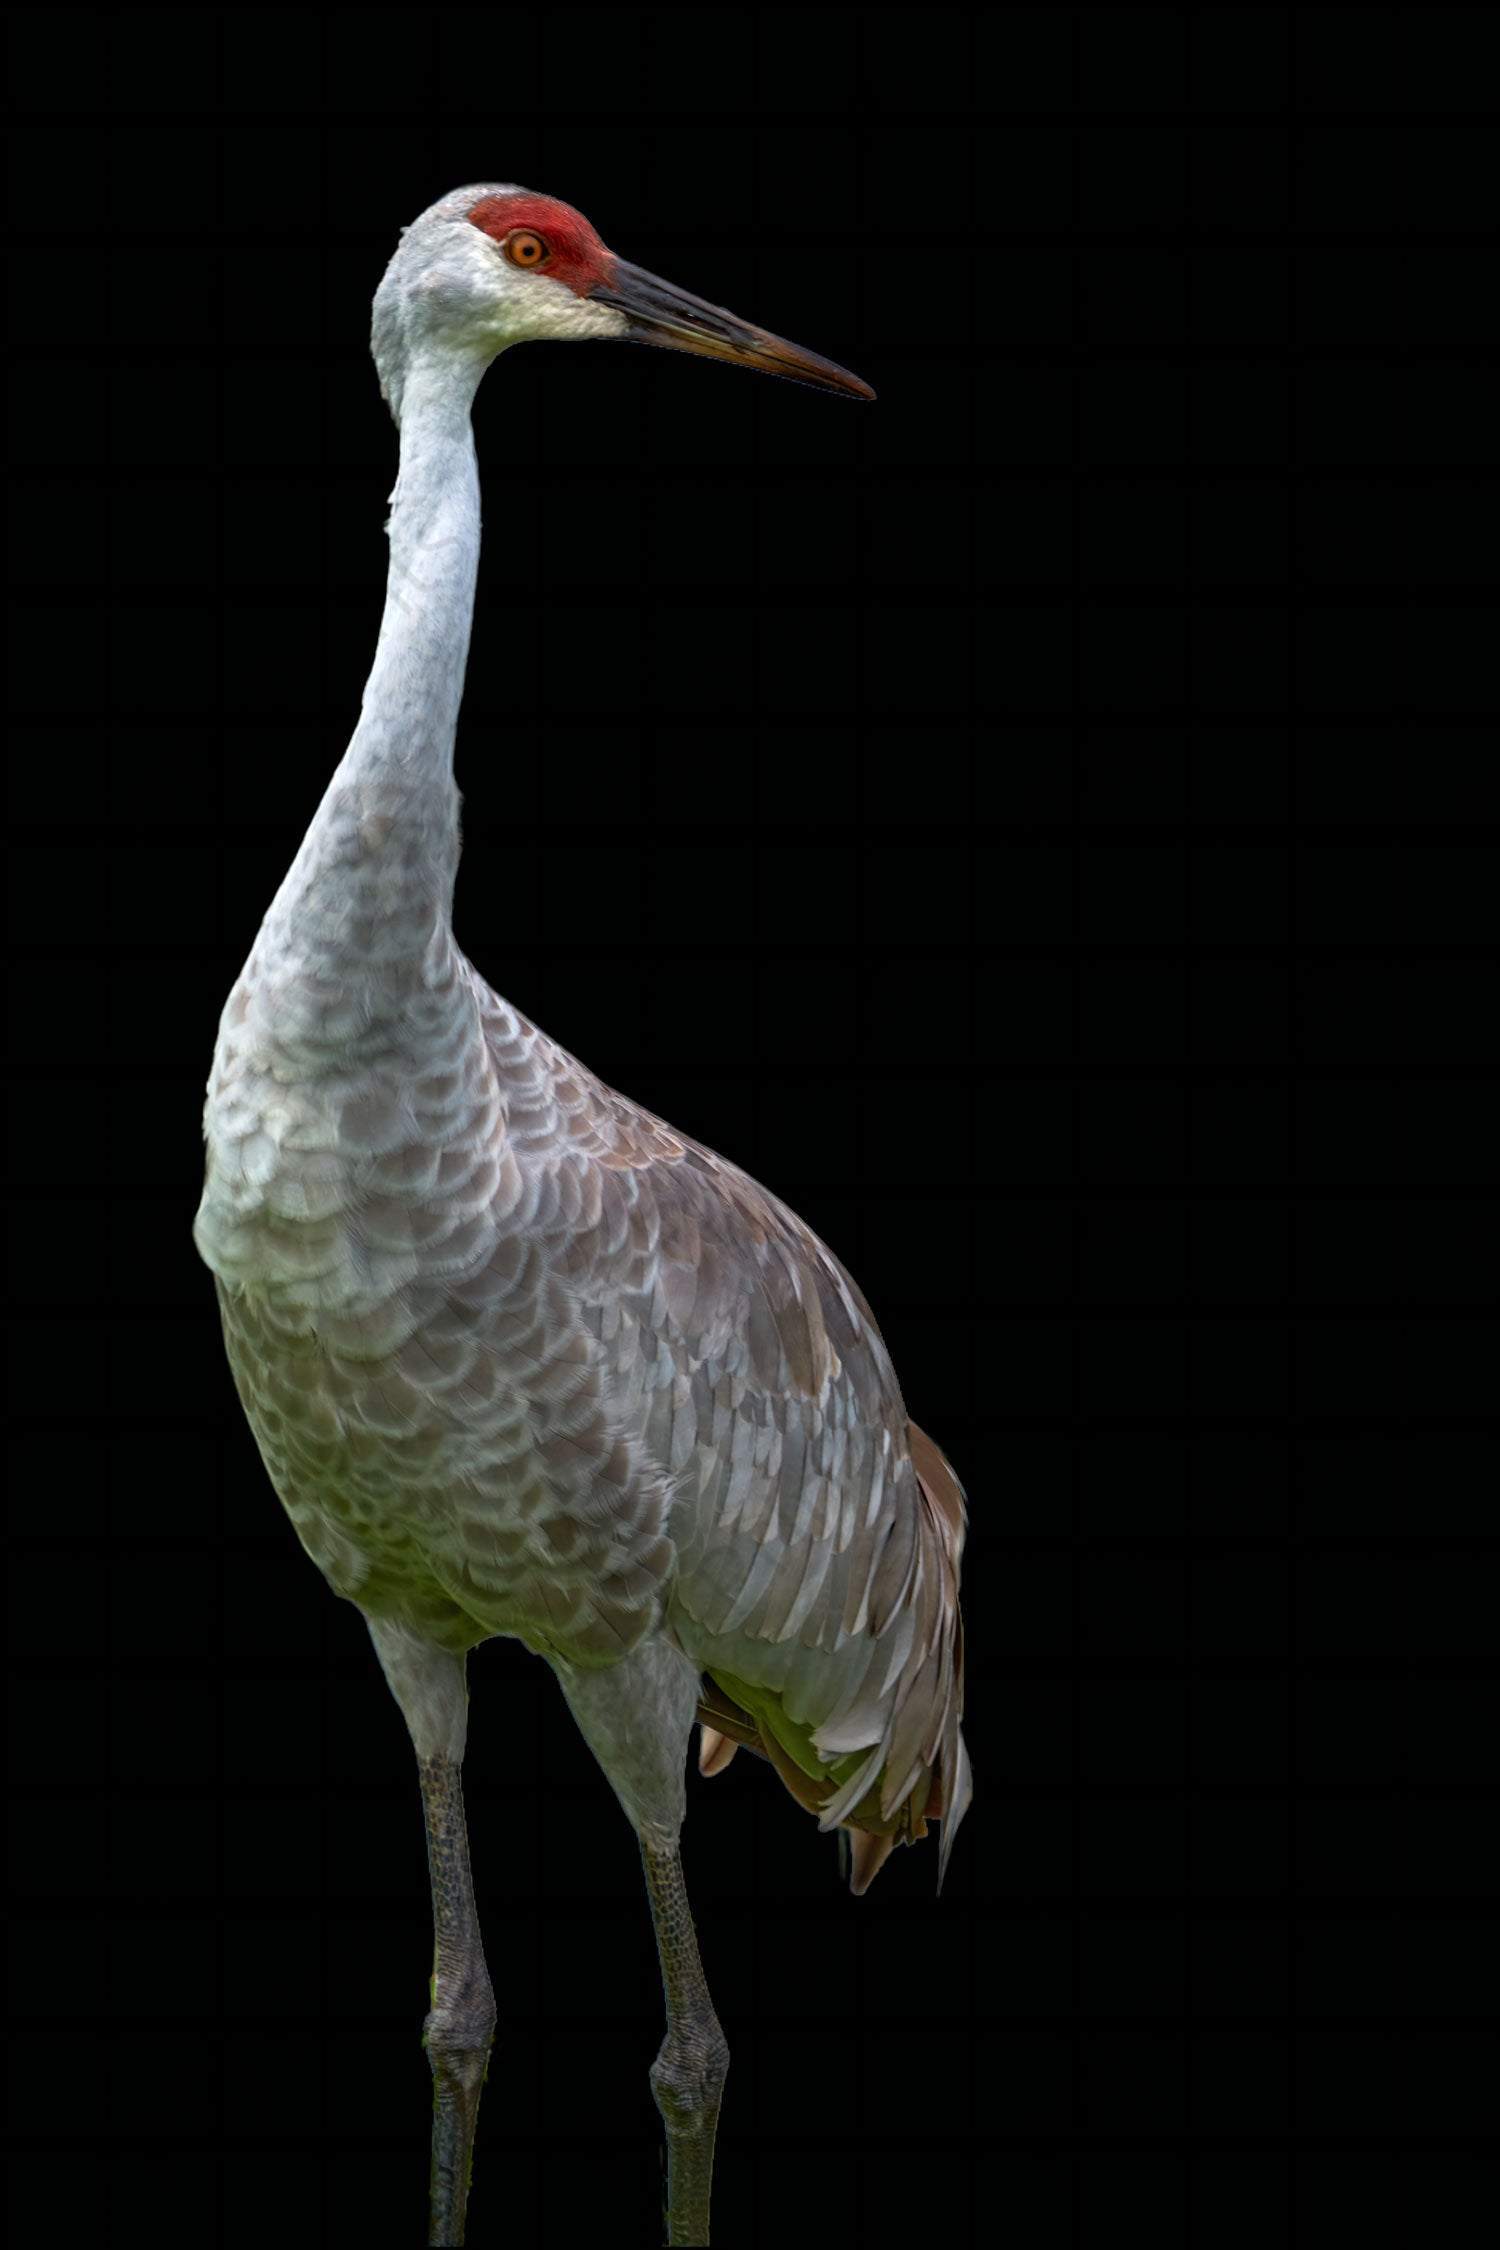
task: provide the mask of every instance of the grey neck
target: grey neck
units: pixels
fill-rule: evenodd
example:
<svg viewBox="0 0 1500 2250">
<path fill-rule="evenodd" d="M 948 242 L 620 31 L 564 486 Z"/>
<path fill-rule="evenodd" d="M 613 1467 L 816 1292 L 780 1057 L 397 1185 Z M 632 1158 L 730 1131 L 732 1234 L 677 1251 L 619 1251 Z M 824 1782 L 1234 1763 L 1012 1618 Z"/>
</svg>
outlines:
<svg viewBox="0 0 1500 2250">
<path fill-rule="evenodd" d="M 359 723 L 336 779 L 450 770 L 470 635 L 480 544 L 479 485 L 470 414 L 483 363 L 446 355 L 417 361 L 407 370 L 401 392 L 400 463 L 388 527 L 391 551 L 386 602 L 374 661 L 364 693 Z"/>
<path fill-rule="evenodd" d="M 262 928 L 257 950 L 280 982 L 309 982 L 330 997 L 330 987 L 356 988 L 363 1017 L 381 1014 L 383 997 L 395 1008 L 444 966 L 451 952 L 451 907 L 459 851 L 458 794 L 453 777 L 453 751 L 472 621 L 480 542 L 479 483 L 469 412 L 484 364 L 446 355 L 416 360 L 406 371 L 401 395 L 399 475 L 391 500 L 389 581 L 377 647 L 355 731 Z"/>
</svg>

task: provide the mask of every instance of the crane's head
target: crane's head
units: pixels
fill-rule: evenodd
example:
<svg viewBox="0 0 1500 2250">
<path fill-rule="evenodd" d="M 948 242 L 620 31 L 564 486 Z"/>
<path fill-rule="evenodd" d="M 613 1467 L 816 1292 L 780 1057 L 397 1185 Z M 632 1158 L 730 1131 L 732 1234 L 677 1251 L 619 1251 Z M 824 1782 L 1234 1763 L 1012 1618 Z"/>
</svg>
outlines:
<svg viewBox="0 0 1500 2250">
<path fill-rule="evenodd" d="M 863 381 L 839 367 L 629 264 L 606 247 L 586 217 L 563 202 L 515 187 L 490 185 L 458 190 L 440 200 L 405 230 L 374 299 L 372 345 L 385 396 L 398 416 L 406 370 L 418 351 L 448 352 L 481 366 L 511 344 L 529 340 L 631 340 L 728 361 L 838 393 L 869 399 L 875 394 Z"/>
</svg>

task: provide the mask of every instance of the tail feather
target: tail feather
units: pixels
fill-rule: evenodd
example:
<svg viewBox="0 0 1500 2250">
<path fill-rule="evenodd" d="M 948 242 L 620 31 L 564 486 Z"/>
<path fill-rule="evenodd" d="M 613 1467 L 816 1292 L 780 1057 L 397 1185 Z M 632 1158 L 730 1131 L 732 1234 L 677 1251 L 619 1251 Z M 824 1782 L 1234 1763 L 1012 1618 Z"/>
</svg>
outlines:
<svg viewBox="0 0 1500 2250">
<path fill-rule="evenodd" d="M 946 1642 L 946 1695 L 932 1738 L 940 1803 L 928 1807 L 942 1818 L 937 1885 L 940 1893 L 954 1842 L 972 1798 L 972 1773 L 961 1729 L 964 1700 L 964 1647 L 960 1592 L 960 1569 L 967 1524 L 967 1505 L 961 1482 L 940 1449 L 915 1423 L 908 1423 L 913 1463 L 936 1536 L 943 1576 L 942 1605 Z"/>
<path fill-rule="evenodd" d="M 961 1484 L 940 1449 L 912 1422 L 907 1432 L 921 1506 L 913 1564 L 902 1590 L 916 1617 L 902 1662 L 884 1674 L 892 1700 L 881 1738 L 862 1756 L 854 1748 L 832 1760 L 806 1729 L 789 1722 L 777 1698 L 711 1672 L 702 1683 L 698 1716 L 706 1729 L 699 1757 L 703 1772 L 718 1772 L 740 1746 L 767 1758 L 797 1802 L 849 1835 L 851 1849 L 840 1854 L 853 1894 L 863 1894 L 896 1844 L 920 1841 L 931 1818 L 942 1822 L 937 1876 L 940 1893 L 959 1826 L 972 1799 L 972 1774 L 961 1728 L 963 1705 L 963 1639 L 958 1583 L 968 1510 Z M 900 1618 L 889 1630 L 904 1631 Z"/>
<path fill-rule="evenodd" d="M 699 1769 L 703 1775 L 710 1777 L 724 1769 L 732 1760 L 741 1745 L 728 1737 L 722 1731 L 705 1724 L 701 1730 Z"/>
</svg>

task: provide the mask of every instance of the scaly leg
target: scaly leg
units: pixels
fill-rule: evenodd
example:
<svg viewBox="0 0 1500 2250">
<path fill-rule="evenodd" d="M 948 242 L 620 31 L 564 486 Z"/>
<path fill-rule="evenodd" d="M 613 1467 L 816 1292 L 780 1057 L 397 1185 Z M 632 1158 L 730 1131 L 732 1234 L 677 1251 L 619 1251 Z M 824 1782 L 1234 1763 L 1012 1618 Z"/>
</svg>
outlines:
<svg viewBox="0 0 1500 2250">
<path fill-rule="evenodd" d="M 423 1801 L 434 1924 L 434 1970 L 424 2040 L 435 2086 L 431 2152 L 429 2246 L 462 2246 L 478 2109 L 496 2017 L 473 1892 L 461 1784 L 467 1708 L 463 1660 L 417 1640 L 400 1629 L 371 1620 L 370 1629 L 386 1675 L 407 1720 L 417 1752 Z"/>
<path fill-rule="evenodd" d="M 710 2204 L 715 2135 L 729 2058 L 727 2045 L 709 1995 L 685 1888 L 677 1840 L 685 1808 L 684 1761 L 697 1705 L 698 1673 L 685 1657 L 664 1643 L 646 1643 L 608 1671 L 584 1672 L 554 1666 L 575 1717 L 638 1834 L 662 1974 L 667 2022 L 666 2037 L 649 2076 L 666 2131 L 668 2160 L 667 2240 L 671 2245 L 704 2246 L 710 2244 Z"/>
<path fill-rule="evenodd" d="M 654 2096 L 665 2125 L 668 2150 L 668 2244 L 707 2245 L 710 2241 L 710 2205 L 715 2136 L 729 2058 L 727 2043 L 710 2000 L 676 1843 L 661 1845 L 641 1836 L 641 1850 L 662 1975 L 667 2015 L 667 2036 L 650 2074 Z"/>
<path fill-rule="evenodd" d="M 434 1924 L 433 2004 L 424 2024 L 424 2042 L 435 2082 L 431 2153 L 429 2245 L 462 2245 L 478 2110 L 496 2018 L 473 1893 L 458 1762 L 439 1756 L 419 1761 L 425 1817 Z"/>
</svg>

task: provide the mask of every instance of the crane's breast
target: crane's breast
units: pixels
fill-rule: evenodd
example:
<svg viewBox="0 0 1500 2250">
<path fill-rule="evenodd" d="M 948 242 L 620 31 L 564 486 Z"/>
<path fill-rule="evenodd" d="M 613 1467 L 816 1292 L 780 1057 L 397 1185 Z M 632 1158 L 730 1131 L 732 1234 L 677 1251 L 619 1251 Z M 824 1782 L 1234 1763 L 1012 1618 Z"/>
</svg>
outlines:
<svg viewBox="0 0 1500 2250">
<path fill-rule="evenodd" d="M 418 1284 L 380 1314 L 300 1315 L 253 1288 L 219 1290 L 228 1354 L 240 1396 L 272 1482 L 303 1544 L 335 1587 L 371 1615 L 392 1616 L 445 1645 L 465 1646 L 502 1632 L 580 1664 L 615 1662 L 658 1621 L 674 1554 L 666 1529 L 668 1483 L 610 1414 L 597 1360 L 534 1252 L 511 1238 L 466 1285 Z"/>
<path fill-rule="evenodd" d="M 616 1661 L 657 1621 L 673 1555 L 664 1529 L 668 1480 L 612 1408 L 603 1358 L 545 1248 L 560 1191 L 557 1166 L 530 1161 L 506 1129 L 511 1100 L 482 1040 L 405 1076 L 366 1071 L 289 1077 L 253 1048 L 222 1056 L 208 1095 L 208 1173 L 194 1234 L 217 1279 L 230 1366 L 268 1471 L 303 1543 L 340 1594 L 458 1647 L 507 1632 L 580 1663 Z"/>
<path fill-rule="evenodd" d="M 230 1289 L 253 1288 L 290 1310 L 377 1313 L 419 1280 L 464 1275 L 481 1264 L 495 1236 L 522 1204 L 526 1186 L 504 1131 L 502 1094 L 467 993 L 450 986 L 443 1015 L 415 1047 L 396 1038 L 313 1050 L 287 1045 L 278 1033 L 274 997 L 251 994 L 242 980 L 225 1009 L 205 1106 L 206 1177 L 194 1234 L 202 1257 Z"/>
</svg>

